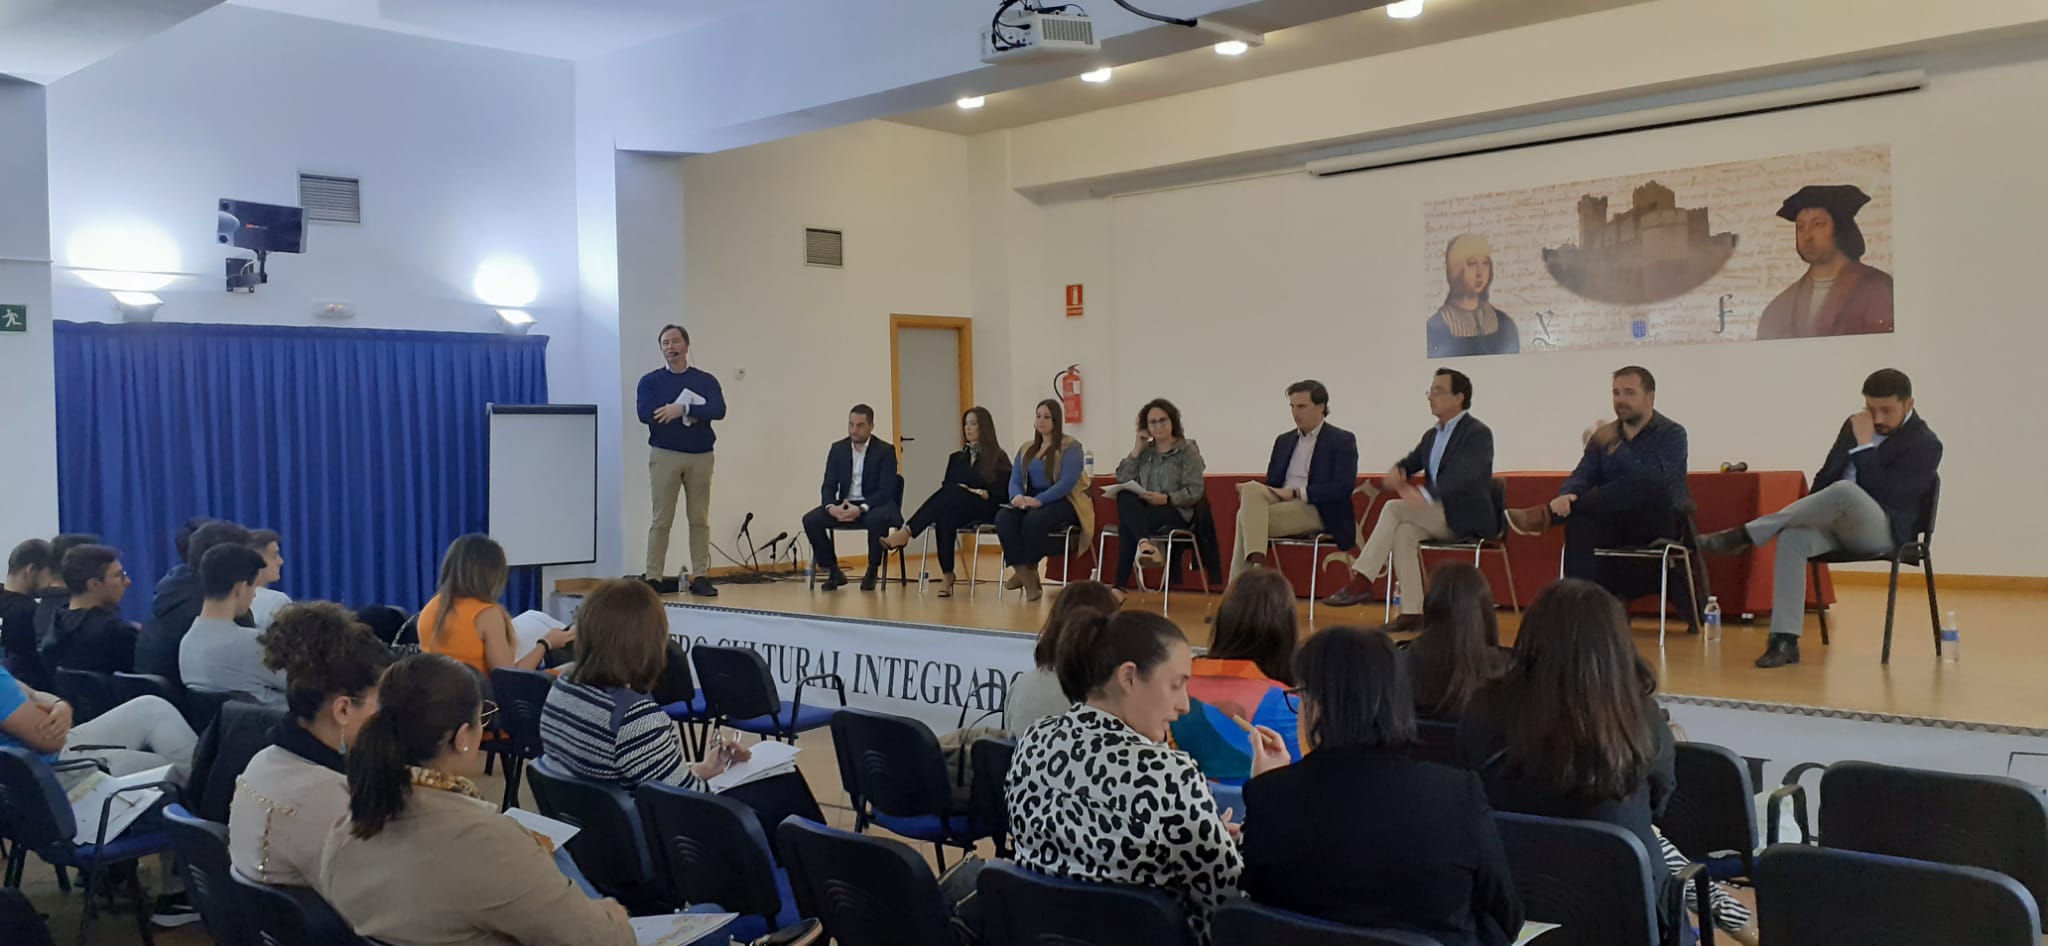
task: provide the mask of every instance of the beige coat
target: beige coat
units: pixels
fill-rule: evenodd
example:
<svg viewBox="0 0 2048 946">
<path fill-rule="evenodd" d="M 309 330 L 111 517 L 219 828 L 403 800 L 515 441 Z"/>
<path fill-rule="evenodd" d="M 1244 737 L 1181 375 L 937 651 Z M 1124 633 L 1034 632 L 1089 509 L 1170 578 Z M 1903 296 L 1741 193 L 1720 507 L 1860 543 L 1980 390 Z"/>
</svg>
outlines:
<svg viewBox="0 0 2048 946">
<path fill-rule="evenodd" d="M 404 812 L 370 840 L 356 839 L 343 821 L 328 835 L 317 889 L 361 935 L 396 946 L 635 946 L 635 937 L 626 920 L 587 896 L 557 868 L 550 854 L 523 827 L 498 813 L 494 805 L 447 791 L 414 786 Z"/>
<path fill-rule="evenodd" d="M 349 798 L 345 776 L 281 747 L 272 745 L 256 754 L 237 781 L 229 815 L 229 851 L 234 871 L 247 878 L 268 884 L 292 886 L 313 886 L 319 871 L 322 854 L 330 829 L 347 814 Z"/>
</svg>

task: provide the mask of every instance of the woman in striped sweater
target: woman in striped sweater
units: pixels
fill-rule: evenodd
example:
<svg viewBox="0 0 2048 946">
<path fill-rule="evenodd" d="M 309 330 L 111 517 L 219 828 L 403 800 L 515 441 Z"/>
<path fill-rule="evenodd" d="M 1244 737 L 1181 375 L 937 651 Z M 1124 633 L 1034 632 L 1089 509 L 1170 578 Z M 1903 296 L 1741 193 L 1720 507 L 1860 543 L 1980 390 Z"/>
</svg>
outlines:
<svg viewBox="0 0 2048 946">
<path fill-rule="evenodd" d="M 542 711 L 541 732 L 546 758 L 575 777 L 632 787 L 651 781 L 709 792 L 708 780 L 750 756 L 746 748 L 736 743 L 715 742 L 708 758 L 694 763 L 686 759 L 679 729 L 649 695 L 669 659 L 667 615 L 659 597 L 646 583 L 635 580 L 606 581 L 588 595 L 578 613 L 574 667 L 557 679 Z M 725 794 L 756 809 L 770 838 L 782 818 L 793 813 L 822 823 L 822 813 L 800 773 L 793 772 L 737 786 Z"/>
</svg>

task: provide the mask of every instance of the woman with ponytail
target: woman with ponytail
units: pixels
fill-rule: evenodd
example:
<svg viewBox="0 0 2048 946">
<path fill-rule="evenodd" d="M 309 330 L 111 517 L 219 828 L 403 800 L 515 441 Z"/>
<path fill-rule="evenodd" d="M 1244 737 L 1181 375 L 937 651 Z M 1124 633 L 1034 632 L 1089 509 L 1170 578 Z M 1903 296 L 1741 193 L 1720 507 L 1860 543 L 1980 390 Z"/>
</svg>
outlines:
<svg viewBox="0 0 2048 946">
<path fill-rule="evenodd" d="M 446 656 L 422 654 L 399 660 L 381 678 L 378 712 L 362 728 L 347 757 L 348 815 L 328 833 L 318 889 L 359 934 L 393 946 L 631 946 L 636 941 L 624 910 L 613 900 L 591 900 L 556 867 L 546 840 L 525 830 L 481 798 L 470 779 L 483 771 L 482 736 L 489 722 L 474 673 Z"/>
<path fill-rule="evenodd" d="M 1152 612 L 1087 610 L 1074 614 L 1060 631 L 1055 669 L 1064 695 L 1077 706 L 1033 724 L 1020 738 L 1006 788 L 1018 864 L 1041 873 L 1078 880 L 1144 885 L 1164 890 L 1181 903 L 1196 934 L 1206 943 L 1211 909 L 1236 895 L 1242 864 L 1232 812 L 1220 812 L 1195 759 L 1166 743 L 1170 724 L 1189 709 L 1187 688 L 1193 656 L 1184 635 L 1172 622 Z M 1278 732 L 1257 726 L 1253 774 L 1288 764 L 1289 754 Z"/>
<path fill-rule="evenodd" d="M 347 812 L 348 800 L 344 758 L 366 721 L 378 710 L 378 679 L 391 661 L 388 651 L 350 611 L 330 602 L 310 602 L 282 607 L 259 639 L 264 666 L 284 675 L 289 716 L 273 734 L 271 745 L 255 755 L 236 783 L 229 814 L 229 847 L 233 869 L 247 878 L 268 884 L 306 886 L 314 883 L 328 829 Z"/>
</svg>

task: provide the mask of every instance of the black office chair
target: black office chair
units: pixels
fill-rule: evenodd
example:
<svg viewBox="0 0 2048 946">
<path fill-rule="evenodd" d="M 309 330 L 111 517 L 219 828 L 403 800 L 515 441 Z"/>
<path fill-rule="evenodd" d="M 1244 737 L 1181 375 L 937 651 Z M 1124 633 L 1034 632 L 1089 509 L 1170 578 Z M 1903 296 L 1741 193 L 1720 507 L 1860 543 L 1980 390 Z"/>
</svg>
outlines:
<svg viewBox="0 0 2048 946">
<path fill-rule="evenodd" d="M 1211 930 L 1213 946 L 1390 946 L 1441 946 L 1436 939 L 1414 932 L 1353 927 L 1241 900 L 1227 903 L 1213 913 Z"/>
<path fill-rule="evenodd" d="M 365 941 L 356 936 L 349 924 L 331 905 L 310 888 L 262 884 L 237 875 L 231 875 L 237 887 L 239 901 L 245 906 L 258 946 L 361 946 Z"/>
<path fill-rule="evenodd" d="M 619 901 L 635 914 L 669 912 L 675 908 L 656 872 L 632 796 L 620 786 L 581 779 L 562 770 L 544 755 L 526 767 L 531 790 L 542 815 L 575 825 L 581 830 L 564 845 L 592 888 Z"/>
<path fill-rule="evenodd" d="M 1997 871 L 2018 881 L 2039 902 L 2048 897 L 2048 802 L 2039 788 L 2009 777 L 1953 773 L 1851 761 L 1829 765 L 1821 777 L 1821 846 Z"/>
<path fill-rule="evenodd" d="M 1557 924 L 1562 928 L 1542 936 L 1544 946 L 1658 946 L 1666 941 L 1659 924 L 1659 884 L 1654 880 L 1665 872 L 1661 857 L 1653 858 L 1634 834 L 1607 823 L 1497 812 L 1493 813 L 1517 891 L 1529 920 Z M 1688 884 L 1702 868 L 1692 864 L 1679 877 Z M 1667 907 L 1667 913 L 1683 923 L 1683 908 Z"/>
<path fill-rule="evenodd" d="M 172 804 L 163 809 L 164 832 L 170 839 L 185 874 L 187 892 L 217 946 L 256 946 L 255 931 L 249 924 L 247 908 L 239 899 L 239 888 L 232 878 L 227 826 L 197 818 L 180 805 Z"/>
<path fill-rule="evenodd" d="M 185 698 L 182 687 L 166 678 L 158 675 L 138 673 L 115 672 L 111 678 L 112 698 L 111 706 L 117 706 L 142 696 L 155 696 L 163 699 L 179 710 L 181 715 L 186 713 Z"/>
<path fill-rule="evenodd" d="M 1881 664 L 1889 663 L 1901 565 L 1918 565 L 1922 567 L 1926 582 L 1931 624 L 1937 657 L 1941 654 L 1940 615 L 1931 558 L 1931 539 L 1935 527 L 1941 488 L 1939 475 L 1922 498 L 1914 529 L 1915 537 L 1882 555 L 1864 557 L 1841 549 L 1809 559 L 1809 588 L 1820 589 L 1819 566 L 1823 564 L 1862 562 L 1889 562 L 1891 566 L 1889 579 L 1886 618 Z M 1823 645 L 1829 643 L 1828 607 L 1822 603 L 1818 608 Z"/>
<path fill-rule="evenodd" d="M 970 764 L 973 772 L 972 797 L 974 811 L 995 845 L 996 857 L 1006 859 L 1013 856 L 1006 792 L 1007 779 L 1017 746 L 1016 739 L 983 738 L 975 741 L 969 748 Z"/>
<path fill-rule="evenodd" d="M 117 705 L 113 696 L 111 675 L 100 672 L 59 667 L 54 671 L 53 684 L 57 695 L 72 705 L 74 724 L 88 722 Z"/>
<path fill-rule="evenodd" d="M 815 674 L 797 682 L 793 702 L 784 704 L 764 658 L 753 649 L 699 644 L 690 650 L 699 686 L 721 725 L 794 744 L 797 734 L 828 726 L 836 708 L 804 704 L 804 688 L 814 684 L 832 687 L 838 694 L 840 708 L 846 705 L 845 681 L 835 673 Z"/>
<path fill-rule="evenodd" d="M 1005 861 L 988 864 L 977 877 L 976 890 L 983 903 L 985 937 L 990 946 L 1118 946 L 1125 944 L 1186 944 L 1192 942 L 1184 913 L 1171 896 L 1156 888 L 1076 881 L 1044 875 Z"/>
<path fill-rule="evenodd" d="M 517 806 L 522 774 L 527 764 L 543 755 L 541 724 L 542 711 L 555 679 L 544 672 L 514 668 L 497 668 L 490 672 L 491 688 L 501 712 L 496 723 L 504 736 L 491 744 L 490 752 L 502 758 L 505 789 L 501 805 L 501 812 Z"/>
<path fill-rule="evenodd" d="M 1761 942 L 1821 946 L 2038 946 L 2042 933 L 2037 902 L 2022 885 L 2006 875 L 1983 869 L 1792 844 L 1769 847 L 1757 861 L 1758 934 Z"/>
<path fill-rule="evenodd" d="M 920 720 L 852 708 L 835 712 L 830 724 L 834 746 L 844 746 L 841 759 L 852 766 L 857 832 L 877 823 L 899 835 L 933 844 L 940 871 L 945 869 L 944 847 L 949 845 L 968 851 L 989 832 L 971 810 L 955 807 L 944 756 L 931 729 Z"/>
<path fill-rule="evenodd" d="M 906 845 L 893 840 L 863 836 L 791 816 L 776 829 L 781 851 L 802 916 L 818 918 L 837 946 L 955 946 L 946 904 L 930 867 Z"/>
<path fill-rule="evenodd" d="M 643 783 L 634 792 L 635 803 L 654 857 L 656 872 L 665 884 L 670 901 L 681 904 L 715 904 L 721 911 L 740 914 L 742 918 L 722 933 L 743 943 L 800 921 L 786 873 L 778 869 L 758 816 L 748 806 L 723 796 L 655 783 Z"/>
</svg>

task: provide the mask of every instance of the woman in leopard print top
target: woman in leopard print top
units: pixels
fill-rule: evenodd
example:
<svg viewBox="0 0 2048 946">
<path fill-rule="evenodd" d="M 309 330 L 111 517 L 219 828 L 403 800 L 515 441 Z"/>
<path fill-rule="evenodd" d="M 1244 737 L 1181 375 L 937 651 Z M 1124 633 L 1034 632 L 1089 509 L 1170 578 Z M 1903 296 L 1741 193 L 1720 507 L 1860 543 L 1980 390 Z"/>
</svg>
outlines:
<svg viewBox="0 0 2048 946">
<path fill-rule="evenodd" d="M 1066 695 L 1081 705 L 1033 724 L 1021 737 L 1006 787 L 1018 865 L 1062 878 L 1152 886 L 1172 894 L 1186 911 L 1191 929 L 1206 943 L 1210 911 L 1235 896 L 1242 865 L 1235 822 L 1218 807 L 1195 760 L 1165 743 L 1170 723 L 1188 710 L 1187 683 L 1191 674 L 1191 650 L 1179 629 L 1164 617 L 1146 612 L 1093 613 L 1070 623 L 1060 642 L 1056 669 Z M 1286 764 L 1290 758 L 1279 734 L 1260 727 L 1254 774 Z"/>
</svg>

